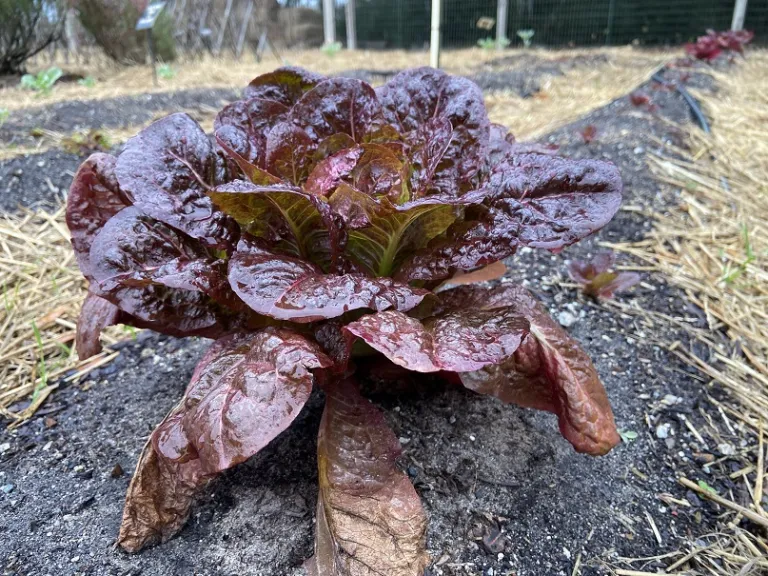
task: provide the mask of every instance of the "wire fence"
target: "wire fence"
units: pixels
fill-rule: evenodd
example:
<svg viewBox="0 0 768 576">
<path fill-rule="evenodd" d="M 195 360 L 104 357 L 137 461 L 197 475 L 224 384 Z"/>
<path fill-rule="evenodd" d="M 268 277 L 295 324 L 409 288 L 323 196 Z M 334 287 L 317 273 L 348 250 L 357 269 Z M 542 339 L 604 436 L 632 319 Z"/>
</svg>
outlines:
<svg viewBox="0 0 768 576">
<path fill-rule="evenodd" d="M 693 40 L 708 29 L 730 29 L 735 0 L 507 0 L 506 33 L 510 46 L 523 46 L 524 31 L 531 31 L 533 45 L 551 47 L 618 45 L 674 46 Z M 323 18 L 323 0 L 168 0 L 165 12 L 172 29 L 171 48 L 178 56 L 195 57 L 206 53 L 239 57 L 245 52 L 263 50 L 265 35 L 279 50 L 320 47 L 324 41 Z M 354 0 L 357 46 L 361 49 L 390 49 L 423 50 L 429 47 L 432 0 Z M 496 20 L 499 0 L 442 0 L 441 45 L 446 48 L 462 48 L 482 44 L 493 47 L 499 24 Z M 68 62 L 70 56 L 88 58 L 97 48 L 93 35 L 79 26 L 75 10 L 69 10 L 65 37 L 44 56 L 49 60 L 62 51 Z M 755 32 L 755 43 L 768 43 L 768 0 L 748 0 L 744 27 Z M 343 45 L 347 45 L 347 0 L 334 0 L 335 37 Z"/>
<path fill-rule="evenodd" d="M 720 30 L 730 28 L 734 9 L 734 0 L 509 0 L 506 27 L 511 45 L 523 45 L 517 31 L 530 30 L 534 31 L 533 44 L 558 47 L 564 46 L 623 45 L 631 43 L 643 45 L 674 45 L 694 39 L 710 28 Z M 422 49 L 429 41 L 431 0 L 356 0 L 357 35 L 360 48 Z M 442 12 L 442 44 L 446 47 L 468 47 L 495 35 L 497 0 L 444 0 Z M 768 31 L 768 0 L 751 0 L 746 9 L 745 28 L 756 31 L 756 39 L 765 41 Z M 336 1 L 336 33 L 339 40 L 345 42 L 345 0 Z"/>
</svg>

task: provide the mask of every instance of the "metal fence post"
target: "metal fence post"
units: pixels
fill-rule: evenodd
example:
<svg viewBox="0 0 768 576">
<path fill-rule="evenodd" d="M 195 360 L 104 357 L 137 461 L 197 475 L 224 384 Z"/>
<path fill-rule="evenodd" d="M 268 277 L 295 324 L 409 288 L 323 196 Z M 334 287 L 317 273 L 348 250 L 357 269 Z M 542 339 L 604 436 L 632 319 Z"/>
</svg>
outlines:
<svg viewBox="0 0 768 576">
<path fill-rule="evenodd" d="M 324 41 L 325 45 L 329 45 L 335 43 L 335 0 L 323 0 L 323 15 Z"/>
<path fill-rule="evenodd" d="M 431 0 L 431 23 L 430 46 L 430 65 L 434 68 L 439 68 L 440 58 L 440 36 L 441 14 L 441 0 Z"/>
<path fill-rule="evenodd" d="M 497 0 L 496 40 L 496 47 L 497 51 L 501 51 L 504 47 L 505 42 L 508 38 L 507 31 L 508 0 Z"/>
<path fill-rule="evenodd" d="M 747 0 L 736 0 L 734 10 L 731 28 L 734 30 L 742 30 L 744 26 L 744 23 L 747 6 Z"/>
<path fill-rule="evenodd" d="M 357 50 L 356 26 L 355 0 L 347 0 L 346 7 L 346 23 L 347 45 L 347 49 L 352 50 Z"/>
</svg>

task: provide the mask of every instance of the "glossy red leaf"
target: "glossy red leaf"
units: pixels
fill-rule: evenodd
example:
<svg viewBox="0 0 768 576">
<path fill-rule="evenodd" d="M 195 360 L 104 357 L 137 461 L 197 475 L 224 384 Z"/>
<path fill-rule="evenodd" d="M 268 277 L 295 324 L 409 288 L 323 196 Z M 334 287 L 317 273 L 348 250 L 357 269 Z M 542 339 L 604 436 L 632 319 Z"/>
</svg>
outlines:
<svg viewBox="0 0 768 576">
<path fill-rule="evenodd" d="M 206 194 L 216 170 L 216 159 L 211 142 L 198 124 L 188 115 L 179 113 L 168 116 L 152 124 L 127 142 L 116 163 L 115 172 L 121 189 L 131 194 L 134 200 L 134 205 L 146 214 L 199 240 L 207 246 L 218 249 L 229 249 L 237 239 L 237 224 L 224 214 L 214 209 L 213 204 Z"/>
<path fill-rule="evenodd" d="M 412 171 L 410 181 L 413 197 L 417 198 L 439 191 L 434 181 L 439 166 L 447 150 L 453 136 L 453 129 L 449 120 L 444 117 L 429 118 L 429 120 L 415 129 L 409 138 L 411 147 L 411 159 Z"/>
<path fill-rule="evenodd" d="M 315 165 L 308 177 L 304 187 L 309 193 L 325 196 L 334 191 L 344 179 L 350 176 L 364 152 L 363 148 L 353 143 L 353 147 L 343 149 L 330 155 Z"/>
<path fill-rule="evenodd" d="M 276 319 L 304 323 L 341 316 L 347 312 L 360 309 L 385 310 L 391 308 L 398 310 L 409 310 L 419 304 L 429 292 L 396 282 L 389 278 L 371 278 L 361 274 L 323 274 L 321 270 L 309 262 L 273 253 L 256 241 L 241 240 L 230 262 L 229 271 L 229 280 L 235 292 L 256 312 Z"/>
<path fill-rule="evenodd" d="M 292 121 L 301 128 L 316 142 L 340 133 L 347 134 L 356 142 L 361 143 L 368 132 L 380 122 L 381 109 L 373 88 L 361 81 L 347 78 L 335 78 L 322 81 L 301 97 L 291 110 Z"/>
<path fill-rule="evenodd" d="M 406 475 L 397 468 L 396 461 L 400 454 L 399 443 L 380 411 L 360 394 L 354 381 L 332 382 L 326 389 L 326 403 L 318 438 L 319 491 L 317 512 L 315 554 L 307 563 L 309 574 L 316 576 L 421 576 L 430 560 L 425 548 L 427 519 L 418 496 Z"/>
<path fill-rule="evenodd" d="M 184 398 L 154 431 L 139 460 L 127 494 L 118 544 L 132 553 L 146 545 L 166 540 L 182 528 L 199 491 L 212 477 L 257 453 L 292 423 L 309 397 L 313 381 L 312 370 L 333 364 L 322 352 L 319 347 L 302 336 L 284 329 L 269 328 L 248 334 L 231 334 L 216 341 L 197 365 Z"/>
<path fill-rule="evenodd" d="M 78 357 L 81 361 L 96 355 L 102 351 L 102 346 L 100 340 L 100 334 L 106 327 L 119 323 L 120 311 L 114 304 L 94 294 L 89 291 L 83 303 L 77 325 L 75 345 Z"/>
<path fill-rule="evenodd" d="M 267 135 L 266 142 L 266 150 L 265 167 L 268 172 L 287 182 L 298 185 L 306 180 L 313 163 L 312 153 L 315 147 L 309 135 L 301 129 L 287 122 L 283 122 L 274 126 Z"/>
<path fill-rule="evenodd" d="M 308 399 L 312 389 L 313 379 L 312 370 L 331 366 L 332 362 L 315 343 L 298 334 L 284 329 L 268 328 L 255 333 L 231 335 L 220 339 L 215 350 L 204 358 L 198 366 L 185 396 L 182 426 L 201 463 L 202 470 L 207 474 L 215 474 L 246 460 L 262 449 L 293 422 Z M 184 460 L 187 452 L 178 450 L 174 444 L 168 444 L 168 449 L 160 452 L 171 459 Z"/>
<path fill-rule="evenodd" d="M 301 68 L 288 66 L 279 68 L 274 71 L 257 77 L 244 89 L 244 98 L 258 98 L 276 101 L 287 107 L 292 106 L 308 91 L 315 87 L 319 82 L 326 80 L 324 76 Z"/>
<path fill-rule="evenodd" d="M 216 334 L 224 329 L 227 313 L 223 305 L 237 302 L 227 284 L 223 262 L 210 258 L 204 248 L 188 237 L 143 214 L 135 207 L 127 207 L 109 220 L 94 239 L 90 252 L 94 285 L 90 288 L 125 312 L 146 322 L 154 323 L 166 333 L 184 335 L 199 334 L 203 335 Z"/>
<path fill-rule="evenodd" d="M 437 281 L 449 278 L 459 271 L 472 271 L 513 255 L 518 247 L 518 235 L 521 223 L 513 216 L 503 211 L 486 209 L 476 222 L 463 222 L 449 229 L 447 237 L 413 253 L 402 265 L 395 276 L 399 281 L 408 282 L 416 280 L 427 281 Z"/>
<path fill-rule="evenodd" d="M 506 284 L 491 290 L 466 286 L 442 293 L 443 298 L 450 301 L 449 305 L 467 307 L 469 303 L 491 310 L 502 304 L 511 305 L 530 322 L 530 332 L 512 357 L 500 364 L 488 366 L 478 371 L 461 373 L 460 377 L 465 386 L 480 393 L 496 396 L 505 402 L 556 413 L 561 433 L 578 451 L 596 455 L 605 454 L 620 441 L 606 392 L 590 359 L 577 343 L 550 317 L 545 308 L 522 287 Z"/>
<path fill-rule="evenodd" d="M 517 311 L 510 307 L 487 310 L 465 307 L 460 310 L 448 312 L 422 320 L 410 317 L 403 313 L 393 310 L 365 316 L 347 325 L 346 330 L 386 356 L 393 362 L 410 370 L 420 372 L 435 372 L 439 371 L 464 372 L 478 370 L 487 365 L 501 363 L 513 354 L 528 331 L 528 323 Z"/>
<path fill-rule="evenodd" d="M 166 541 L 180 530 L 186 522 L 196 496 L 211 478 L 202 472 L 200 460 L 188 453 L 189 444 L 179 425 L 174 428 L 168 423 L 179 422 L 180 406 L 176 406 L 155 431 L 164 429 L 173 433 L 164 441 L 175 446 L 176 453 L 186 452 L 188 457 L 179 461 L 170 460 L 159 453 L 151 440 L 147 442 L 141 454 L 127 492 L 117 544 L 129 552 L 136 552 L 146 546 Z"/>
<path fill-rule="evenodd" d="M 504 212 L 520 222 L 520 229 L 517 236 L 520 243 L 535 248 L 558 250 L 588 236 L 608 223 L 618 209 L 621 201 L 622 184 L 618 169 L 611 163 L 593 160 L 576 161 L 539 154 L 509 155 L 495 167 L 487 185 L 496 199 L 492 205 L 492 210 Z"/>
<path fill-rule="evenodd" d="M 448 147 L 442 157 L 433 179 L 437 188 L 445 193 L 456 194 L 466 189 L 470 181 L 485 163 L 489 140 L 490 126 L 480 88 L 468 79 L 450 76 L 439 70 L 426 67 L 402 71 L 376 90 L 386 121 L 405 136 L 406 141 L 410 142 L 412 134 L 416 138 L 418 129 L 432 118 L 441 118 L 449 121 L 454 130 Z"/>
<path fill-rule="evenodd" d="M 342 229 L 325 198 L 286 184 L 259 185 L 237 180 L 211 191 L 210 195 L 216 206 L 231 216 L 251 235 L 271 243 L 276 251 L 301 258 L 322 265 L 329 266 L 339 254 Z"/>
<path fill-rule="evenodd" d="M 92 278 L 89 255 L 92 242 L 94 237 L 112 216 L 133 202 L 130 195 L 120 189 L 115 173 L 116 158 L 108 154 L 97 153 L 90 156 L 79 168 L 74 178 L 67 198 L 66 219 L 71 235 L 72 243 L 81 272 L 88 278 Z"/>
</svg>

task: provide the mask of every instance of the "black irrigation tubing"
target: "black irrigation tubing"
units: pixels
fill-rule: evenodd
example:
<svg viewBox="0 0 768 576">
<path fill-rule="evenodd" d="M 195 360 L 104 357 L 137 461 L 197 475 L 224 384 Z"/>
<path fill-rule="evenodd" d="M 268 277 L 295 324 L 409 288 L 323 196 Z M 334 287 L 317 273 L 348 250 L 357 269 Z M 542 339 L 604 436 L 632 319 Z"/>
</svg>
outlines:
<svg viewBox="0 0 768 576">
<path fill-rule="evenodd" d="M 705 133 L 710 134 L 711 130 L 708 122 L 698 102 L 687 90 L 687 89 L 678 82 L 675 82 L 675 89 L 679 92 L 690 108 L 692 113 Z M 665 67 L 653 74 L 652 79 L 654 81 L 663 84 L 666 82 L 662 75 L 662 71 L 667 68 Z"/>
<path fill-rule="evenodd" d="M 703 131 L 707 134 L 711 134 L 711 128 L 697 100 L 679 82 L 675 82 L 675 87 L 678 92 L 683 98 L 688 105 L 693 115 L 696 119 Z M 663 71 L 667 69 L 667 65 L 663 65 L 652 75 L 651 79 L 656 82 L 663 84 L 666 82 L 662 75 Z M 725 176 L 721 176 L 720 180 L 723 187 L 726 192 L 730 191 L 729 183 Z"/>
</svg>

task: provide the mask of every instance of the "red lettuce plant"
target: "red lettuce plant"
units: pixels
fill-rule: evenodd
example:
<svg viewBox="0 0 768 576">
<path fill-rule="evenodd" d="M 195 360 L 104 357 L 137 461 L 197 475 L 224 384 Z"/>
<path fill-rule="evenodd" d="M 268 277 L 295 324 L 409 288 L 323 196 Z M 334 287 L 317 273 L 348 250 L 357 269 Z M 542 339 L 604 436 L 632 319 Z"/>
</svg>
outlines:
<svg viewBox="0 0 768 576">
<path fill-rule="evenodd" d="M 634 272 L 616 272 L 611 270 L 615 262 L 615 254 L 611 252 L 598 253 L 590 262 L 575 260 L 570 263 L 568 269 L 571 279 L 582 285 L 582 289 L 585 294 L 597 298 L 612 298 L 616 292 L 624 291 L 641 281 L 640 275 Z"/>
<path fill-rule="evenodd" d="M 689 43 L 685 45 L 686 52 L 692 57 L 699 60 L 711 61 L 717 58 L 723 51 L 730 52 L 736 52 L 742 55 L 745 45 L 751 42 L 754 36 L 753 32 L 745 30 L 740 30 L 736 31 L 732 30 L 717 32 L 713 30 L 707 30 L 707 34 L 703 36 L 698 37 L 695 43 Z"/>
<path fill-rule="evenodd" d="M 82 358 L 99 351 L 99 331 L 109 324 L 123 323 L 176 336 L 196 335 L 216 339 L 197 366 L 184 395 L 151 436 L 142 453 L 128 491 L 118 543 L 129 552 L 170 537 L 183 526 L 197 493 L 216 475 L 256 454 L 295 420 L 316 384 L 325 392 L 326 403 L 318 441 L 319 490 L 316 554 L 308 565 L 317 575 L 360 574 L 417 575 L 425 567 L 425 516 L 415 490 L 395 465 L 400 446 L 378 410 L 360 394 L 354 372 L 361 356 L 376 355 L 410 371 L 438 373 L 507 402 L 556 413 L 562 434 L 581 452 L 604 454 L 619 441 L 606 394 L 588 357 L 524 288 L 506 283 L 488 290 L 452 277 L 487 268 L 473 278 L 488 280 L 504 272 L 498 263 L 523 246 L 558 251 L 598 230 L 612 218 L 621 201 L 621 182 L 616 168 L 607 162 L 565 160 L 515 142 L 503 127 L 489 123 L 480 89 L 470 81 L 427 68 L 404 71 L 376 90 L 359 80 L 325 78 L 303 70 L 286 68 L 253 79 L 243 98 L 220 111 L 212 139 L 187 115 L 175 114 L 158 121 L 127 142 L 119 157 L 95 153 L 80 167 L 69 194 L 67 219 L 79 265 L 90 286 L 79 324 L 77 347 Z"/>
</svg>

